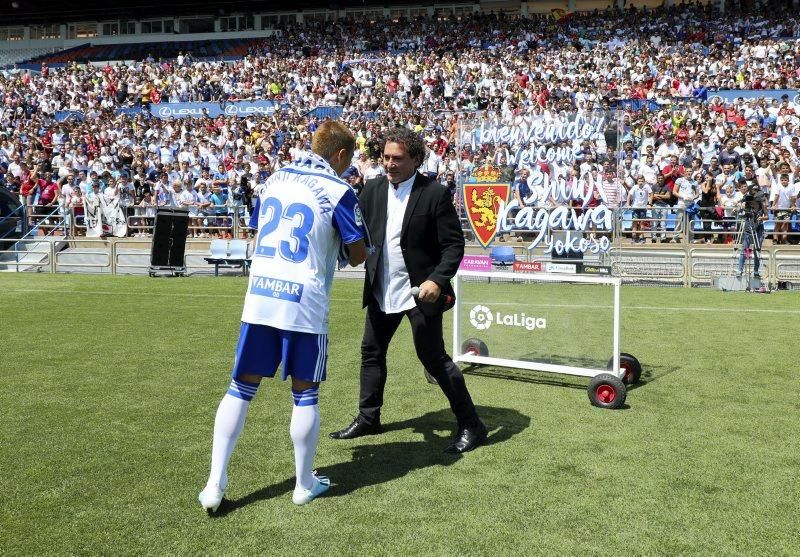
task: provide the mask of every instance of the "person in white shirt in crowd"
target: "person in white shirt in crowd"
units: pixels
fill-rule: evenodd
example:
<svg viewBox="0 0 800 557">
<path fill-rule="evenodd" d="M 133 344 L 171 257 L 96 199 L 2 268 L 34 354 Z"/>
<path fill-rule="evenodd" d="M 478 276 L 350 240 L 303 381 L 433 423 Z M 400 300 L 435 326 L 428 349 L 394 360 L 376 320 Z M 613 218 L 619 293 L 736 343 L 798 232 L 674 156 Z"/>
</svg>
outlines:
<svg viewBox="0 0 800 557">
<path fill-rule="evenodd" d="M 436 145 L 435 141 L 429 141 L 425 159 L 422 166 L 423 173 L 430 178 L 435 180 L 438 175 L 439 168 L 442 158 L 436 151 Z"/>
<path fill-rule="evenodd" d="M 791 181 L 791 177 L 789 173 L 784 173 L 779 176 L 779 182 L 777 188 L 773 189 L 770 196 L 771 208 L 774 214 L 775 224 L 775 232 L 773 238 L 774 244 L 784 244 L 788 243 L 788 233 L 792 217 L 796 213 L 797 191 L 797 186 Z"/>
<path fill-rule="evenodd" d="M 642 233 L 644 223 L 647 218 L 647 210 L 652 203 L 652 190 L 649 184 L 646 183 L 644 177 L 640 176 L 628 192 L 627 201 L 627 205 L 633 210 L 632 233 L 632 239 L 634 243 L 645 243 L 645 239 Z"/>
<path fill-rule="evenodd" d="M 654 156 L 651 154 L 647 154 L 643 163 L 640 163 L 637 169 L 637 173 L 636 178 L 640 177 L 644 178 L 645 183 L 652 187 L 656 183 L 656 178 L 660 173 L 660 171 L 654 162 Z"/>
<path fill-rule="evenodd" d="M 385 169 L 383 165 L 379 161 L 376 157 L 371 157 L 368 164 L 365 167 L 363 171 L 363 177 L 364 181 L 376 178 L 377 177 L 385 175 Z"/>
<path fill-rule="evenodd" d="M 660 145 L 656 151 L 655 160 L 655 164 L 661 165 L 667 162 L 671 156 L 678 156 L 680 152 L 680 148 L 674 141 L 674 137 L 671 132 L 664 136 L 664 142 Z"/>
</svg>

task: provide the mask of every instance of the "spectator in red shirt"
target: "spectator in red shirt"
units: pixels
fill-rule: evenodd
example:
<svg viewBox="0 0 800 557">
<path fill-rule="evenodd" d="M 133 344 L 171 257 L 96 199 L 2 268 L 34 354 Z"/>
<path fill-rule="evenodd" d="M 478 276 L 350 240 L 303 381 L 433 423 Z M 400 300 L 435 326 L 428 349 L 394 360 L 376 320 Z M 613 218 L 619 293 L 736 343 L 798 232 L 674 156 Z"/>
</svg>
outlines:
<svg viewBox="0 0 800 557">
<path fill-rule="evenodd" d="M 669 157 L 669 162 L 662 168 L 662 174 L 664 177 L 665 184 L 670 191 L 673 191 L 676 180 L 684 175 L 686 170 L 684 166 L 678 164 L 678 157 L 674 155 Z"/>
<path fill-rule="evenodd" d="M 40 191 L 39 205 L 43 206 L 52 207 L 58 204 L 58 196 L 60 192 L 58 184 L 51 180 L 47 180 L 43 178 L 38 179 Z"/>
</svg>

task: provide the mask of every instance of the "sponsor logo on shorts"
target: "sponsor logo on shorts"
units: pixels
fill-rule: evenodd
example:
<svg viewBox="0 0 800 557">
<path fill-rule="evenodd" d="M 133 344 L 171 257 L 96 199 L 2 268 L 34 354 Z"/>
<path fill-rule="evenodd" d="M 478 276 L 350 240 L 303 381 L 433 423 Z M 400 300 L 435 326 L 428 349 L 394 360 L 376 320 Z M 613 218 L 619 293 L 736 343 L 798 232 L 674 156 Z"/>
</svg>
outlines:
<svg viewBox="0 0 800 557">
<path fill-rule="evenodd" d="M 293 282 L 280 279 L 255 275 L 251 280 L 251 286 L 250 291 L 252 294 L 285 300 L 292 302 L 300 302 L 303 290 L 303 284 Z"/>
</svg>

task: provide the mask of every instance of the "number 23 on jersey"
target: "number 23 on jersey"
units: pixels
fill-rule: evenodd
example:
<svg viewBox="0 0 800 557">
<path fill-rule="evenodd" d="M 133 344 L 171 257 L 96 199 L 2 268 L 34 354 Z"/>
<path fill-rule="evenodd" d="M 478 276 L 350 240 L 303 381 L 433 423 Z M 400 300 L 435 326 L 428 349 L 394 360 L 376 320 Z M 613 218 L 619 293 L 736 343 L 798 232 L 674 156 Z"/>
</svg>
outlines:
<svg viewBox="0 0 800 557">
<path fill-rule="evenodd" d="M 279 199 L 272 197 L 261 200 L 260 206 L 260 217 L 264 219 L 263 223 L 260 227 L 255 255 L 270 258 L 275 257 L 276 253 L 282 258 L 293 263 L 301 263 L 308 257 L 309 235 L 314 223 L 314 214 L 311 208 L 304 204 L 295 202 L 284 208 Z M 280 226 L 284 220 L 290 222 L 292 226 L 288 229 Z"/>
</svg>

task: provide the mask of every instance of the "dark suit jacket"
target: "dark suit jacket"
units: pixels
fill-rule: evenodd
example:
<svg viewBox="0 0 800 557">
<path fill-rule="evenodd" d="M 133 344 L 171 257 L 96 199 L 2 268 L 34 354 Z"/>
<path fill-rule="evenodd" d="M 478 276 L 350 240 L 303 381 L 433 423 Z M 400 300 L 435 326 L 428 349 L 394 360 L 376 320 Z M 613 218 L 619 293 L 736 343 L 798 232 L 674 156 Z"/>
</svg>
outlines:
<svg viewBox="0 0 800 557">
<path fill-rule="evenodd" d="M 435 181 L 417 173 L 408 201 L 402 224 L 401 237 L 401 249 L 412 286 L 418 286 L 428 279 L 435 282 L 443 289 L 439 303 L 429 304 L 416 301 L 423 313 L 430 315 L 441 312 L 452 307 L 455 296 L 450 281 L 457 271 L 464 254 L 464 238 L 459 219 L 447 188 Z M 382 272 L 382 259 L 387 219 L 387 198 L 390 185 L 387 178 L 383 176 L 366 182 L 360 196 L 360 203 L 375 250 L 367 259 L 362 305 L 366 307 L 378 285 L 376 278 L 378 272 Z M 450 296 L 450 303 L 445 302 Z"/>
</svg>

